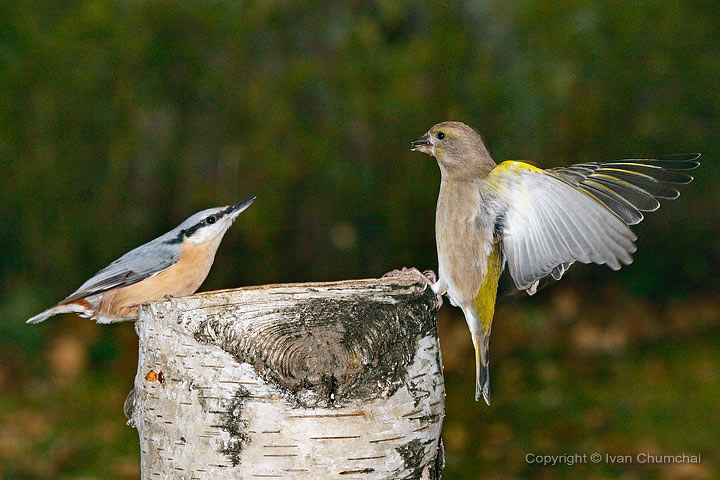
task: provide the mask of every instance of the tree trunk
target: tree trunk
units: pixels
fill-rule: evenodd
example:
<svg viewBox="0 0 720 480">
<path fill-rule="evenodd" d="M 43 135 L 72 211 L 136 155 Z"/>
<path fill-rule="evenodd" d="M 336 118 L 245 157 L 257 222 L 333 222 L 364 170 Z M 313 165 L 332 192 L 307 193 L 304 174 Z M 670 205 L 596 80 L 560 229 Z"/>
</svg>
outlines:
<svg viewBox="0 0 720 480">
<path fill-rule="evenodd" d="M 136 327 L 139 338 L 139 360 L 134 389 L 125 408 L 140 437 L 142 478 L 209 479 L 301 478 L 306 479 L 439 479 L 443 463 L 440 435 L 444 413 L 444 387 L 436 320 L 438 300 L 415 269 L 395 272 L 380 279 L 251 287 L 176 298 L 142 307 Z"/>
</svg>

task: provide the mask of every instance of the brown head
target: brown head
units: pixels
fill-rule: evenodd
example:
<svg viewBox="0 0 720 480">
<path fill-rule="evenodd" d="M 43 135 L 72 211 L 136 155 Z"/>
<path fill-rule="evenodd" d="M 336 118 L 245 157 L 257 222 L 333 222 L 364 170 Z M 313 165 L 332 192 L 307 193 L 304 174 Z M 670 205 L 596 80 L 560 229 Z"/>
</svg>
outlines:
<svg viewBox="0 0 720 480">
<path fill-rule="evenodd" d="M 468 179 L 481 178 L 485 177 L 496 165 L 490 156 L 479 133 L 464 123 L 452 121 L 447 121 L 435 125 L 422 137 L 412 143 L 412 151 L 419 151 L 434 156 L 437 160 L 444 178 Z"/>
</svg>

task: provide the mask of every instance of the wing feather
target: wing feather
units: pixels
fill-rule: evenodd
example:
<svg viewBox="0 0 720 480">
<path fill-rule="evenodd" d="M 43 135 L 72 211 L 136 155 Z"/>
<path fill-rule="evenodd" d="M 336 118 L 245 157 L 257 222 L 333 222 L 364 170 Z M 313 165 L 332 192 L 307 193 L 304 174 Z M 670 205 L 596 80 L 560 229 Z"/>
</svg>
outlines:
<svg viewBox="0 0 720 480">
<path fill-rule="evenodd" d="M 650 159 L 630 159 L 607 162 L 594 162 L 550 169 L 546 171 L 560 178 L 572 185 L 592 195 L 618 215 L 629 225 L 637 224 L 644 218 L 642 212 L 657 210 L 660 205 L 657 199 L 674 199 L 680 196 L 676 186 L 691 182 L 694 178 L 683 171 L 697 169 L 699 154 L 681 154 Z"/>
<path fill-rule="evenodd" d="M 174 234 L 172 235 L 166 234 L 132 250 L 116 260 L 106 267 L 98 272 L 84 283 L 73 293 L 60 303 L 68 303 L 115 288 L 131 285 L 151 277 L 165 270 L 177 262 L 180 250 L 177 244 L 169 243 Z"/>
<path fill-rule="evenodd" d="M 675 186 L 690 182 L 693 177 L 681 171 L 697 168 L 699 154 L 684 154 L 653 159 L 634 159 L 612 162 L 579 164 L 545 171 L 519 162 L 505 162 L 492 171 L 486 180 L 504 206 L 503 246 L 509 272 L 518 288 L 533 294 L 539 280 L 549 275 L 558 280 L 574 262 L 606 264 L 614 270 L 632 262 L 636 237 L 628 227 L 643 220 L 643 212 L 656 210 L 659 206 L 658 198 L 669 199 L 677 198 L 679 193 Z"/>
</svg>

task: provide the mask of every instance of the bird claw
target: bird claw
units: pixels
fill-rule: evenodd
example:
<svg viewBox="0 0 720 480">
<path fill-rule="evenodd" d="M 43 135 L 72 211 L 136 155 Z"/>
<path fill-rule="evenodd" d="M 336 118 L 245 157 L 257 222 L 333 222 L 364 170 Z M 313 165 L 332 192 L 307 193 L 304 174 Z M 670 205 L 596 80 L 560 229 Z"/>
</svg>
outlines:
<svg viewBox="0 0 720 480">
<path fill-rule="evenodd" d="M 127 424 L 135 428 L 135 422 L 133 417 L 135 405 L 135 389 L 133 388 L 129 393 L 126 398 L 123 406 L 123 410 L 125 415 L 127 419 Z"/>
<path fill-rule="evenodd" d="M 430 270 L 426 270 L 422 272 L 423 276 L 427 278 L 430 282 L 431 284 L 435 284 L 437 281 L 437 276 L 434 271 Z"/>
<path fill-rule="evenodd" d="M 174 296 L 170 294 L 166 294 L 162 297 L 166 300 L 170 300 L 174 298 Z"/>
</svg>

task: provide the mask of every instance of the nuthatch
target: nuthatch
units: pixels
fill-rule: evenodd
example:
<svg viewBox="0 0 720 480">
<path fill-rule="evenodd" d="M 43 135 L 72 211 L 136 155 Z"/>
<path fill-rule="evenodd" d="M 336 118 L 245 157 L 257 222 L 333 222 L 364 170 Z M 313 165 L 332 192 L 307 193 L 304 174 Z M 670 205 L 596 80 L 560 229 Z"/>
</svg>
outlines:
<svg viewBox="0 0 720 480">
<path fill-rule="evenodd" d="M 172 296 L 182 296 L 194 293 L 206 278 L 213 263 L 216 252 L 225 233 L 239 214 L 256 199 L 253 197 L 234 205 L 204 210 L 193 215 L 169 232 L 125 254 L 97 273 L 83 284 L 72 294 L 55 306 L 29 319 L 26 323 L 40 323 L 51 316 L 63 313 L 76 313 L 82 317 L 95 319 L 99 323 L 109 323 L 137 319 L 139 305 L 160 300 Z"/>
<path fill-rule="evenodd" d="M 413 149 L 435 156 L 441 171 L 441 182 L 436 213 L 436 237 L 438 257 L 438 280 L 432 287 L 436 294 L 447 294 L 451 302 L 462 309 L 471 333 L 476 356 L 476 400 L 482 395 L 489 405 L 489 340 L 499 278 L 506 264 L 517 288 L 531 295 L 535 293 L 539 280 L 549 275 L 558 280 L 574 262 L 606 264 L 615 271 L 632 260 L 636 238 L 629 227 L 643 220 L 643 211 L 655 211 L 660 205 L 657 199 L 674 199 L 680 195 L 675 185 L 689 183 L 693 177 L 677 170 L 689 170 L 697 167 L 700 154 L 688 154 L 650 159 L 635 159 L 601 163 L 596 162 L 544 170 L 525 163 L 513 161 L 496 164 L 490 156 L 480 135 L 470 127 L 460 122 L 444 122 L 434 126 L 412 145 Z"/>
</svg>

